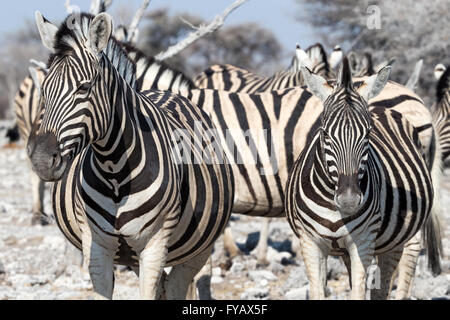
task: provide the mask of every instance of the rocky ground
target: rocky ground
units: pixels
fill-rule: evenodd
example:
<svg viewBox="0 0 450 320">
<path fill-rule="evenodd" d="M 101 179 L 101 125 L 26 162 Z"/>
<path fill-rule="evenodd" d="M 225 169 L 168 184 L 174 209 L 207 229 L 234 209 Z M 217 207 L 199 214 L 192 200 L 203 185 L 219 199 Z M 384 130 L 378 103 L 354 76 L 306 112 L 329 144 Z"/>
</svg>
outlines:
<svg viewBox="0 0 450 320">
<path fill-rule="evenodd" d="M 27 160 L 22 146 L 0 149 L 0 300 L 15 299 L 35 299 L 56 300 L 93 299 L 93 294 L 89 276 L 80 269 L 81 256 L 64 238 L 55 224 L 46 227 L 30 226 L 32 201 Z M 241 300 L 252 299 L 308 299 L 308 283 L 302 259 L 294 254 L 292 247 L 293 235 L 287 222 L 281 219 L 271 222 L 268 259 L 268 265 L 258 265 L 256 259 L 251 253 L 257 243 L 261 226 L 261 219 L 236 216 L 231 223 L 232 228 L 239 246 L 245 254 L 226 262 L 222 257 L 222 242 L 218 240 L 213 258 L 212 294 L 215 299 Z M 413 299 L 450 299 L 450 214 L 445 212 L 445 227 L 443 273 L 439 276 L 434 278 L 427 269 L 425 256 L 421 254 L 412 291 Z M 328 299 L 346 299 L 349 293 L 348 276 L 343 264 L 337 258 L 328 258 Z M 114 299 L 138 299 L 138 280 L 134 273 L 119 268 L 116 272 L 116 286 Z M 442 183 L 443 208 L 450 207 L 450 171 Z M 47 192 L 46 197 L 46 211 L 50 214 L 51 210 Z"/>
</svg>

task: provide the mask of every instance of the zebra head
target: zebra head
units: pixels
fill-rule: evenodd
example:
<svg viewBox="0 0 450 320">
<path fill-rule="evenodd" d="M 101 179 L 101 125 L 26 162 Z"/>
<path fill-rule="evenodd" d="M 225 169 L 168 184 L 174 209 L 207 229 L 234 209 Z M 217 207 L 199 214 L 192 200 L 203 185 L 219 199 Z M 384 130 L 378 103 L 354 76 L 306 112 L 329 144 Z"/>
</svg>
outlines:
<svg viewBox="0 0 450 320">
<path fill-rule="evenodd" d="M 28 142 L 27 150 L 34 170 L 44 181 L 56 181 L 61 179 L 70 161 L 91 143 L 100 140 L 106 133 L 111 111 L 105 88 L 105 82 L 99 70 L 103 50 L 107 47 L 112 31 L 112 21 L 108 14 L 102 13 L 93 18 L 89 15 L 83 14 L 76 17 L 69 16 L 59 29 L 37 12 L 36 17 L 37 24 L 43 43 L 52 53 L 48 73 L 41 86 L 41 103 L 43 110 L 40 126 L 33 129 Z"/>
<path fill-rule="evenodd" d="M 372 124 L 372 120 L 368 105 L 368 101 L 379 94 L 387 83 L 390 73 L 390 67 L 383 68 L 378 74 L 368 78 L 356 89 L 352 81 L 351 70 L 348 59 L 345 57 L 341 66 L 338 79 L 336 84 L 333 88 L 325 79 L 312 73 L 306 68 L 302 69 L 303 75 L 310 91 L 324 102 L 324 110 L 321 117 L 320 139 L 321 143 L 320 152 L 321 160 L 326 172 L 335 185 L 335 194 L 334 203 L 342 214 L 355 214 L 363 203 L 363 195 L 361 189 L 361 182 L 367 170 L 367 165 L 369 149 L 369 140 Z"/>
</svg>

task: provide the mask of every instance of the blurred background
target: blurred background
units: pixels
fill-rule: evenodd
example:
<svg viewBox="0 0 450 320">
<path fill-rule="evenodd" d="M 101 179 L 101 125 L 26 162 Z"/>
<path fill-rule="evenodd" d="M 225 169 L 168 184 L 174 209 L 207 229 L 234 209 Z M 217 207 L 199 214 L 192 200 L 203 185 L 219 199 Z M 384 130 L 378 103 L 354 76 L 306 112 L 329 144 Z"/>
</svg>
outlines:
<svg viewBox="0 0 450 320">
<path fill-rule="evenodd" d="M 448 54 L 450 48 L 448 14 L 450 10 L 450 0 L 438 0 L 418 1 L 413 0 L 391 1 L 345 0 L 250 0 L 233 12 L 219 31 L 198 41 L 175 57 L 167 61 L 172 66 L 193 77 L 211 65 L 218 63 L 227 63 L 246 68 L 265 76 L 284 69 L 289 65 L 297 43 L 305 49 L 316 42 L 322 42 L 329 54 L 338 43 L 345 52 L 351 50 L 372 53 L 375 64 L 393 57 L 397 60 L 392 79 L 405 84 L 418 59 L 425 59 L 419 84 L 418 93 L 429 106 L 434 100 L 434 90 L 436 82 L 433 76 L 434 66 L 438 63 L 450 64 Z M 34 11 L 39 10 L 54 23 L 60 23 L 66 15 L 65 0 L 41 0 L 37 1 L 15 0 L 8 3 L 6 10 L 2 10 L 0 22 L 0 37 L 2 45 L 0 49 L 0 119 L 13 119 L 12 103 L 20 83 L 28 72 L 29 59 L 47 60 L 48 53 L 41 44 L 34 21 Z M 155 55 L 184 38 L 192 29 L 185 21 L 195 25 L 209 22 L 231 4 L 233 0 L 153 0 L 141 24 L 138 45 L 147 55 Z M 116 24 L 128 25 L 142 0 L 114 0 L 113 5 L 108 12 L 114 16 Z M 90 0 L 73 0 L 70 4 L 80 7 L 82 11 L 89 11 Z M 373 20 L 373 13 L 379 16 L 379 21 Z"/>
</svg>

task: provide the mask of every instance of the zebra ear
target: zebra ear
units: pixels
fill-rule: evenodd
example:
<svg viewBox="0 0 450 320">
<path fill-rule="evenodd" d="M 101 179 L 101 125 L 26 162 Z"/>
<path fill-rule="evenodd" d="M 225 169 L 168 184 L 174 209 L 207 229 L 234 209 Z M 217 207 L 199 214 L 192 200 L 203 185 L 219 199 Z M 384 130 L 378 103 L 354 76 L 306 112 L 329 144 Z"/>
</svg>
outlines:
<svg viewBox="0 0 450 320">
<path fill-rule="evenodd" d="M 39 11 L 35 11 L 35 18 L 39 33 L 40 34 L 43 45 L 47 48 L 53 53 L 55 52 L 54 44 L 55 38 L 56 35 L 58 31 L 58 27 L 57 27 L 42 16 L 42 15 Z"/>
<path fill-rule="evenodd" d="M 113 31 L 113 23 L 112 19 L 110 15 L 106 13 L 101 13 L 95 17 L 91 23 L 90 28 L 90 46 L 93 51 L 97 54 L 99 54 L 106 48 Z"/>
<path fill-rule="evenodd" d="M 332 93 L 333 89 L 327 82 L 324 78 L 311 72 L 307 67 L 301 66 L 301 71 L 309 90 L 317 97 L 324 102 Z"/>
<path fill-rule="evenodd" d="M 300 66 L 304 66 L 308 68 L 312 68 L 313 66 L 313 64 L 308 54 L 298 45 L 296 51 L 296 57 L 298 62 Z"/>
<path fill-rule="evenodd" d="M 368 102 L 371 99 L 375 97 L 383 90 L 389 79 L 390 74 L 392 69 L 391 66 L 386 66 L 379 71 L 378 74 L 372 76 L 365 80 L 357 90 L 360 95 Z"/>
</svg>

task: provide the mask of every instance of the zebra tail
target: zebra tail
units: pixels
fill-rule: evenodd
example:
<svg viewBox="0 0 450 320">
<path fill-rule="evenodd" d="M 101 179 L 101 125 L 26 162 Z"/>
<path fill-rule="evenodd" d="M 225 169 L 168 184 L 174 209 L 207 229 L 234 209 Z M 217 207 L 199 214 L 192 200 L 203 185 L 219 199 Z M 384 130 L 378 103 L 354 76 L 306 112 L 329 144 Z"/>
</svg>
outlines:
<svg viewBox="0 0 450 320">
<path fill-rule="evenodd" d="M 441 221 L 441 207 L 440 184 L 443 173 L 441 150 L 439 140 L 439 136 L 435 134 L 434 129 L 433 131 L 432 141 L 430 149 L 430 156 L 428 165 L 431 173 L 434 193 L 433 203 L 430 215 L 425 223 L 423 233 L 423 240 L 427 249 L 428 263 L 428 267 L 432 272 L 433 276 L 438 276 L 441 272 L 441 256 L 443 252 L 441 234 L 442 236 Z"/>
</svg>

